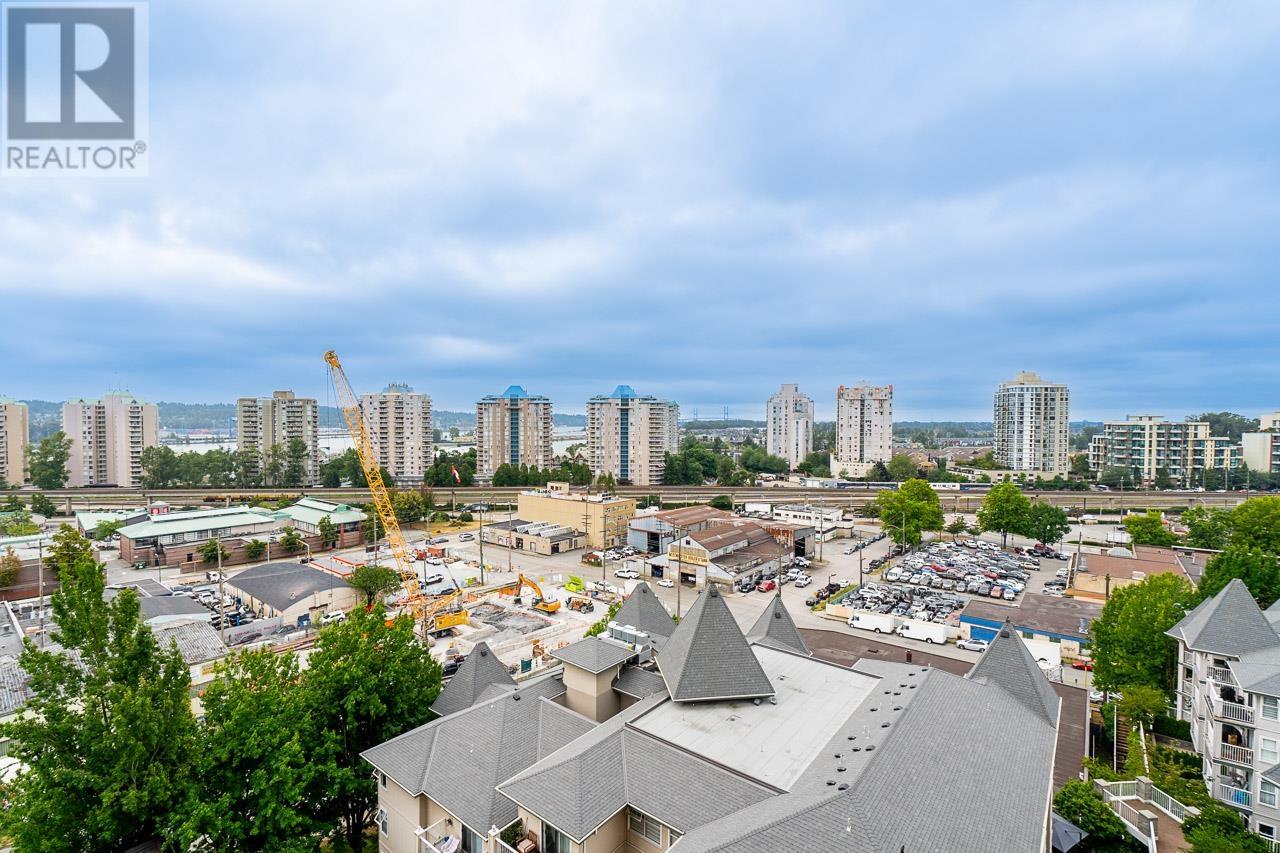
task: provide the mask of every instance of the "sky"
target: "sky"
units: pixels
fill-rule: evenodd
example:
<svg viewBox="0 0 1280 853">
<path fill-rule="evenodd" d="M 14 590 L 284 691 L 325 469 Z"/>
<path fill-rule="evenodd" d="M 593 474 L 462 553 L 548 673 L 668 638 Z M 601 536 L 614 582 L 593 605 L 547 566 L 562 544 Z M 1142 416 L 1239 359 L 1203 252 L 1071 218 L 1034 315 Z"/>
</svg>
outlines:
<svg viewBox="0 0 1280 853">
<path fill-rule="evenodd" d="M 337 350 L 358 393 L 403 381 L 431 394 L 438 409 L 470 410 L 477 398 L 519 383 L 570 413 L 620 383 L 681 403 L 683 415 L 763 417 L 765 398 L 783 382 L 796 382 L 830 418 L 838 384 L 894 384 L 896 419 L 989 420 L 994 387 L 1024 368 L 1071 386 L 1073 419 L 1233 410 L 1253 416 L 1280 408 L 1280 143 L 1280 3 L 666 3 L 158 0 L 150 5 L 150 177 L 0 180 L 0 395 L 54 400 L 124 388 L 153 401 L 220 402 L 282 389 L 332 400 L 322 353 Z"/>
</svg>

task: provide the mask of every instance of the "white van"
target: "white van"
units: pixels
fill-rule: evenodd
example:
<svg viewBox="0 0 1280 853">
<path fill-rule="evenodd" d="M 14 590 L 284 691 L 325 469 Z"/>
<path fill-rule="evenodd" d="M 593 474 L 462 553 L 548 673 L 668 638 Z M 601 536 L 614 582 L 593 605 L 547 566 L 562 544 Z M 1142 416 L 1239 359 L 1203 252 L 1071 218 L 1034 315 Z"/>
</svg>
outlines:
<svg viewBox="0 0 1280 853">
<path fill-rule="evenodd" d="M 327 625 L 344 621 L 346 618 L 346 613 L 341 611 L 327 611 L 320 620 L 322 625 Z"/>
<path fill-rule="evenodd" d="M 931 644 L 946 644 L 948 635 L 947 627 L 941 624 L 916 620 L 904 620 L 895 632 L 901 636 L 912 639 L 921 640 Z"/>
<path fill-rule="evenodd" d="M 848 621 L 850 627 L 873 631 L 877 633 L 894 633 L 899 619 L 890 614 L 883 614 L 860 610 L 853 612 Z"/>
</svg>

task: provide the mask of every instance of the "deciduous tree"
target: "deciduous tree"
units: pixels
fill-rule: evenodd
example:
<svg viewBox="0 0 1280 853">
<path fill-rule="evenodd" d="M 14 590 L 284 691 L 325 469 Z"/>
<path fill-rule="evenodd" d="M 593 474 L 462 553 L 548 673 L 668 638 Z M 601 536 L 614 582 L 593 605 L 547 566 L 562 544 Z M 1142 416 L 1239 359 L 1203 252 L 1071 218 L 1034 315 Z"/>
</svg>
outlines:
<svg viewBox="0 0 1280 853">
<path fill-rule="evenodd" d="M 986 531 L 997 532 L 1002 535 L 1002 544 L 1006 545 L 1009 533 L 1020 533 L 1026 530 L 1031 504 L 1016 484 L 1010 483 L 1001 483 L 992 487 L 977 512 L 977 520 L 981 528 Z"/>
<path fill-rule="evenodd" d="M 357 567 L 348 578 L 348 583 L 360 591 L 365 596 L 365 605 L 371 605 L 382 600 L 385 595 L 399 588 L 400 580 L 396 571 L 384 565 L 375 566 L 366 564 Z"/>
<path fill-rule="evenodd" d="M 37 488 L 49 490 L 64 488 L 68 479 L 68 465 L 72 440 L 59 430 L 28 447 L 27 469 L 30 480 Z"/>
<path fill-rule="evenodd" d="M 886 490 L 879 493 L 873 505 L 883 526 L 895 543 L 913 546 L 920 544 L 924 531 L 941 531 L 945 521 L 937 493 L 926 481 L 918 479 L 906 480 L 897 490 Z"/>
<path fill-rule="evenodd" d="M 1265 496 L 1252 498 L 1243 502 L 1232 510 L 1230 543 L 1232 547 L 1256 550 L 1271 554 L 1280 553 L 1280 497 Z"/>
<path fill-rule="evenodd" d="M 1181 619 L 1192 596 L 1190 584 L 1177 573 L 1159 573 L 1140 582 L 1115 588 L 1091 628 L 1095 686 L 1107 690 L 1123 689 L 1130 685 L 1143 685 L 1166 691 L 1172 683 L 1175 663 L 1175 643 L 1164 633 Z"/>
<path fill-rule="evenodd" d="M 1233 546 L 1212 558 L 1206 566 L 1197 588 L 1198 597 L 1202 599 L 1214 596 L 1232 580 L 1240 578 L 1264 610 L 1280 598 L 1280 563 L 1275 555 L 1240 549 Z"/>
<path fill-rule="evenodd" d="M 336 546 L 339 538 L 339 529 L 327 515 L 321 517 L 317 525 L 317 532 L 323 547 L 332 548 Z M 421 518 L 421 511 L 419 511 L 418 518 Z"/>
<path fill-rule="evenodd" d="M 1172 545 L 1177 541 L 1177 537 L 1165 526 L 1161 513 L 1156 510 L 1151 510 L 1145 513 L 1134 513 L 1126 516 L 1123 523 L 1126 530 L 1132 538 L 1133 544 L 1167 547 Z"/>
<path fill-rule="evenodd" d="M 1188 529 L 1184 539 L 1185 544 L 1192 547 L 1219 550 L 1225 548 L 1231 535 L 1232 515 L 1230 510 L 1213 507 L 1193 506 L 1181 514 L 1181 522 Z"/>
<path fill-rule="evenodd" d="M 1039 542 L 1054 544 L 1060 541 L 1070 531 L 1070 523 L 1065 509 L 1044 503 L 1034 503 L 1028 509 L 1024 531 L 1025 535 Z"/>
</svg>

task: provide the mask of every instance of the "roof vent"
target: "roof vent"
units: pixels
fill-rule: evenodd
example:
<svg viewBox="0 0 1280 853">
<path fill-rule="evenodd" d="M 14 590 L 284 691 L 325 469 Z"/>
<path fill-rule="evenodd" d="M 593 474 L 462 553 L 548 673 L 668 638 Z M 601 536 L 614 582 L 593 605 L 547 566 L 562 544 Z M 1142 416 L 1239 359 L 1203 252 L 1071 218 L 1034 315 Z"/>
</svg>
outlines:
<svg viewBox="0 0 1280 853">
<path fill-rule="evenodd" d="M 758 697 L 754 699 L 753 700 L 753 705 L 758 706 L 762 703 L 759 697 Z"/>
<path fill-rule="evenodd" d="M 483 657 L 487 657 L 488 654 L 487 649 L 483 648 L 482 647 L 479 651 L 480 656 Z"/>
<path fill-rule="evenodd" d="M 773 706 L 777 704 L 777 699 L 776 695 L 774 696 L 770 696 L 770 702 Z"/>
<path fill-rule="evenodd" d="M 514 702 L 515 701 L 520 701 L 521 697 L 519 693 L 518 692 L 513 695 Z"/>
<path fill-rule="evenodd" d="M 1009 638 L 1011 635 L 1009 630 L 1007 627 L 1003 627 L 999 633 L 999 636 L 1003 638 Z"/>
</svg>

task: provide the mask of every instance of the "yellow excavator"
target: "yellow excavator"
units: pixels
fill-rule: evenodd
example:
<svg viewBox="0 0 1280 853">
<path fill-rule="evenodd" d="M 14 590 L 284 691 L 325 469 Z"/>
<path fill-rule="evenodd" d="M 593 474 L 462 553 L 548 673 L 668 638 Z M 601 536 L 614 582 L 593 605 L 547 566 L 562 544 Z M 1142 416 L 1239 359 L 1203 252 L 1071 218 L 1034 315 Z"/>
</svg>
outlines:
<svg viewBox="0 0 1280 853">
<path fill-rule="evenodd" d="M 535 596 L 532 601 L 533 609 L 549 614 L 557 612 L 562 604 L 556 600 L 548 600 L 544 595 L 539 585 L 534 581 L 520 573 L 515 581 L 496 590 L 497 594 L 514 596 L 520 604 L 520 595 L 525 586 L 531 587 Z"/>
<path fill-rule="evenodd" d="M 416 621 L 422 620 L 422 631 L 432 633 L 461 624 L 468 624 L 469 612 L 459 605 L 460 591 L 431 602 L 424 595 L 405 540 L 394 512 L 389 493 L 381 475 L 381 469 L 358 402 L 335 351 L 329 350 L 324 355 L 324 360 L 330 367 L 338 404 L 343 413 L 380 522 L 396 564 L 406 601 L 406 608 Z"/>
</svg>

